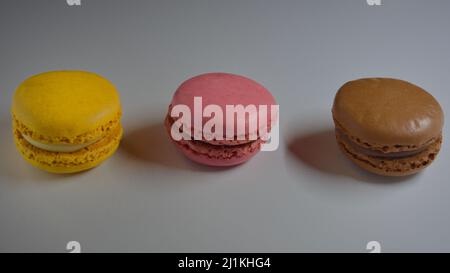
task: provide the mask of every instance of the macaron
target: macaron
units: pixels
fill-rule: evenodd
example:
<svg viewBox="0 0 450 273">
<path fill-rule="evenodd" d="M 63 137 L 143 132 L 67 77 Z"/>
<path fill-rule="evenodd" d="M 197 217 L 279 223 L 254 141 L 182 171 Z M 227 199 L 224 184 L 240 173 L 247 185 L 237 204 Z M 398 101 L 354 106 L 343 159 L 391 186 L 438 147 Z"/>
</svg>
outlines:
<svg viewBox="0 0 450 273">
<path fill-rule="evenodd" d="M 402 176 L 414 174 L 429 166 L 436 158 L 440 150 L 442 139 L 442 131 L 444 123 L 444 116 L 442 108 L 434 97 L 423 89 L 411 83 L 401 80 L 389 78 L 365 78 L 345 83 L 338 91 L 335 97 L 332 112 L 335 126 L 336 138 L 339 146 L 349 159 L 364 169 L 373 173 L 386 176 Z"/>
<path fill-rule="evenodd" d="M 260 151 L 262 146 L 268 140 L 262 137 L 262 127 L 267 134 L 275 124 L 278 114 L 272 107 L 276 105 L 275 99 L 267 89 L 255 81 L 243 76 L 227 73 L 209 73 L 200 75 L 187 80 L 180 85 L 173 96 L 165 120 L 165 126 L 170 137 L 178 149 L 188 158 L 198 163 L 211 166 L 232 166 L 246 162 Z M 263 104 L 267 109 L 266 115 L 262 114 L 257 117 L 253 115 L 235 115 L 231 117 L 226 115 L 227 107 L 238 105 L 243 107 L 254 106 L 259 110 Z M 195 113 L 205 113 L 200 109 L 196 109 L 195 100 L 201 98 L 202 107 L 205 111 L 210 105 L 223 113 L 219 115 L 216 113 L 209 116 L 195 117 Z M 186 121 L 172 115 L 176 107 L 181 105 L 190 110 L 190 120 Z M 209 135 L 203 128 L 211 121 L 212 116 L 217 117 L 216 129 L 222 128 L 213 135 Z M 180 123 L 179 133 L 189 136 L 180 139 L 175 139 L 171 130 L 176 122 Z M 237 124 L 241 124 L 246 129 L 239 131 L 237 128 Z M 195 126 L 195 120 L 202 126 Z M 258 119 L 258 126 L 253 126 Z"/>
<path fill-rule="evenodd" d="M 106 79 L 94 73 L 81 71 L 53 71 L 43 73 L 30 77 L 20 84 L 13 97 L 11 112 L 12 116 L 13 135 L 16 146 L 23 158 L 34 166 L 46 171 L 54 173 L 74 173 L 95 167 L 112 155 L 119 145 L 123 130 L 120 122 L 121 112 L 121 107 L 118 93 L 114 85 Z"/>
</svg>

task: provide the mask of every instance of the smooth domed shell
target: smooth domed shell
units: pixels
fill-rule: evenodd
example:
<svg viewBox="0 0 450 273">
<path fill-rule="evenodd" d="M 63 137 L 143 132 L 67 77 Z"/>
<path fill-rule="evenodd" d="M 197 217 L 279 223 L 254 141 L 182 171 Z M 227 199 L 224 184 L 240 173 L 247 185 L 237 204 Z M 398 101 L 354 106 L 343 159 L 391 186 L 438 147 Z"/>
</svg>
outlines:
<svg viewBox="0 0 450 273">
<path fill-rule="evenodd" d="M 350 135 L 368 143 L 374 143 L 384 145 L 405 145 L 420 146 L 441 135 L 444 121 L 443 112 L 439 104 L 433 96 L 418 86 L 405 81 L 387 78 L 367 78 L 348 82 L 341 87 L 335 97 L 333 108 L 333 116 L 336 122 Z"/>
<path fill-rule="evenodd" d="M 13 97 L 12 114 L 19 123 L 35 134 L 49 139 L 53 138 L 68 139 L 82 135 L 97 129 L 101 126 L 107 126 L 109 122 L 117 120 L 121 112 L 119 96 L 113 84 L 106 79 L 94 73 L 81 71 L 52 71 L 33 76 L 25 80 L 17 89 Z"/>
<path fill-rule="evenodd" d="M 192 129 L 194 121 L 194 97 L 201 97 L 203 107 L 210 105 L 218 105 L 222 110 L 224 115 L 223 132 L 225 133 L 227 128 L 232 122 L 226 119 L 226 105 L 244 105 L 242 106 L 254 105 L 258 108 L 262 105 L 267 105 L 267 118 L 260 121 L 262 125 L 267 125 L 270 129 L 271 125 L 271 106 L 276 105 L 276 101 L 270 92 L 260 84 L 253 80 L 246 77 L 234 74 L 217 72 L 219 73 L 210 73 L 199 75 L 185 81 L 179 86 L 174 95 L 171 103 L 171 107 L 178 105 L 187 105 L 191 111 L 191 124 L 185 124 Z M 250 119 L 246 117 L 245 122 L 246 131 L 248 131 L 249 125 Z M 210 119 L 206 117 L 202 117 L 203 125 Z"/>
</svg>

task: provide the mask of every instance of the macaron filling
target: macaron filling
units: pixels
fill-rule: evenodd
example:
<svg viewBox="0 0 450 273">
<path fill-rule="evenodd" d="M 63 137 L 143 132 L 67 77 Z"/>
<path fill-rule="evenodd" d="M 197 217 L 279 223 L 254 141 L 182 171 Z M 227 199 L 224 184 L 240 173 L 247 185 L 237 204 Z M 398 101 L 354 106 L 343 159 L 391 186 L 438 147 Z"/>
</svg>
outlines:
<svg viewBox="0 0 450 273">
<path fill-rule="evenodd" d="M 192 138 L 187 140 L 182 139 L 176 142 L 180 145 L 183 146 L 187 149 L 198 154 L 203 154 L 209 157 L 214 158 L 226 158 L 241 157 L 260 149 L 261 145 L 264 141 L 259 138 L 255 140 L 229 140 L 217 141 L 213 140 L 209 141 L 203 140 L 196 140 Z M 170 129 L 175 121 L 170 115 L 167 115 L 165 123 L 166 128 L 170 136 Z"/>
<path fill-rule="evenodd" d="M 43 143 L 35 140 L 26 135 L 22 134 L 23 138 L 29 143 L 34 146 L 40 149 L 53 152 L 59 152 L 68 153 L 78 151 L 83 149 L 99 141 L 102 138 L 98 138 L 90 141 L 86 143 L 78 144 L 53 144 Z"/>
<path fill-rule="evenodd" d="M 250 139 L 249 134 L 248 134 L 242 137 L 245 139 L 238 139 L 235 135 L 234 139 L 229 140 L 225 138 L 220 140 L 216 139 L 208 140 L 207 141 L 203 135 L 203 140 L 198 140 L 193 137 L 194 133 L 188 134 L 183 133 L 185 132 L 181 132 L 183 136 L 189 137 L 191 138 L 186 141 L 200 142 L 211 145 L 216 146 L 235 146 L 248 144 L 257 141 L 262 140 L 258 137 L 255 139 Z M 169 132 L 170 134 L 170 129 L 175 122 L 176 120 L 168 114 L 166 118 L 166 126 L 168 126 Z"/>
<path fill-rule="evenodd" d="M 353 141 L 344 133 L 340 129 L 336 129 L 336 131 L 339 135 L 341 140 L 351 147 L 355 151 L 360 154 L 363 154 L 367 156 L 378 158 L 395 159 L 406 158 L 414 156 L 419 154 L 428 149 L 428 148 L 432 143 L 411 151 L 391 152 L 385 153 L 381 151 L 371 149 L 363 147 L 359 145 Z"/>
<path fill-rule="evenodd" d="M 246 135 L 242 137 L 242 139 L 235 136 L 234 139 L 228 139 L 224 138 L 220 140 L 216 139 L 208 140 L 203 136 L 203 140 L 197 140 L 193 137 L 195 134 L 193 130 L 192 128 L 190 134 L 183 132 L 179 132 L 182 134 L 183 138 L 190 138 L 190 140 L 195 141 L 199 141 L 204 142 L 211 145 L 225 146 L 240 145 L 249 143 L 254 141 L 258 139 L 250 139 L 250 138 L 249 134 Z M 171 127 L 175 122 L 176 120 L 171 116 L 170 115 L 170 109 L 169 112 L 166 117 L 166 119 L 167 125 Z"/>
</svg>

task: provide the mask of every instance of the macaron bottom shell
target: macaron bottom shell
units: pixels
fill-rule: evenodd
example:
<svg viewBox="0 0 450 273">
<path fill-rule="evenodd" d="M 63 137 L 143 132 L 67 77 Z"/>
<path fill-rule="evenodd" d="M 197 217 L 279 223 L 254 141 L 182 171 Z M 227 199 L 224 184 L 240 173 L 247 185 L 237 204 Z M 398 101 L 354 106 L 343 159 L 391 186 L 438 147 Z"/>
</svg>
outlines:
<svg viewBox="0 0 450 273">
<path fill-rule="evenodd" d="M 114 154 L 118 147 L 123 134 L 123 130 L 120 124 L 107 135 L 98 141 L 78 151 L 68 153 L 47 151 L 36 147 L 27 142 L 18 129 L 13 125 L 13 135 L 16 146 L 23 158 L 32 165 L 40 169 L 53 173 L 74 173 L 84 171 L 95 167 Z"/>
<path fill-rule="evenodd" d="M 203 165 L 223 167 L 239 165 L 247 161 L 259 152 L 260 148 L 260 143 L 256 142 L 249 144 L 244 144 L 238 147 L 234 146 L 221 146 L 202 143 L 199 141 L 182 141 L 173 141 L 181 152 L 187 157 L 192 160 Z"/>
<path fill-rule="evenodd" d="M 379 175 L 388 176 L 405 176 L 417 173 L 429 166 L 435 159 L 439 153 L 442 141 L 442 136 L 437 139 L 432 143 L 425 147 L 419 148 L 417 153 L 408 156 L 400 157 L 381 157 L 373 156 L 363 153 L 354 147 L 355 144 L 349 142 L 348 137 L 343 136 L 342 132 L 336 128 L 335 133 L 338 145 L 343 153 L 353 162 L 360 167 L 368 171 Z"/>
<path fill-rule="evenodd" d="M 188 158 L 193 161 L 204 165 L 222 167 L 227 167 L 242 164 L 250 159 L 260 151 L 263 141 L 259 139 L 251 142 L 237 145 L 217 145 L 198 140 L 186 140 L 182 139 L 178 141 L 174 140 L 170 134 L 171 125 L 172 125 L 170 118 L 167 115 L 165 122 L 166 132 L 168 133 L 171 140 L 180 151 Z"/>
</svg>

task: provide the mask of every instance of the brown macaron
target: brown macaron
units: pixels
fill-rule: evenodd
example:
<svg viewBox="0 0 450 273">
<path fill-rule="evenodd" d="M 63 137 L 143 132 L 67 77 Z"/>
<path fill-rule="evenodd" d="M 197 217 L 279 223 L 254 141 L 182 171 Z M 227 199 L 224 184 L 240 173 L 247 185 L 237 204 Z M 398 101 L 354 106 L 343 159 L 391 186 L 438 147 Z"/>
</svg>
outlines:
<svg viewBox="0 0 450 273">
<path fill-rule="evenodd" d="M 436 157 L 440 149 L 442 141 L 442 132 L 444 121 L 444 115 L 441 107 L 433 96 L 418 86 L 402 80 L 386 78 L 366 78 L 348 82 L 341 87 L 337 93 L 333 105 L 332 112 L 335 125 L 336 139 L 342 151 L 355 163 L 367 171 L 386 176 L 403 176 L 417 173 L 431 164 Z"/>
</svg>

